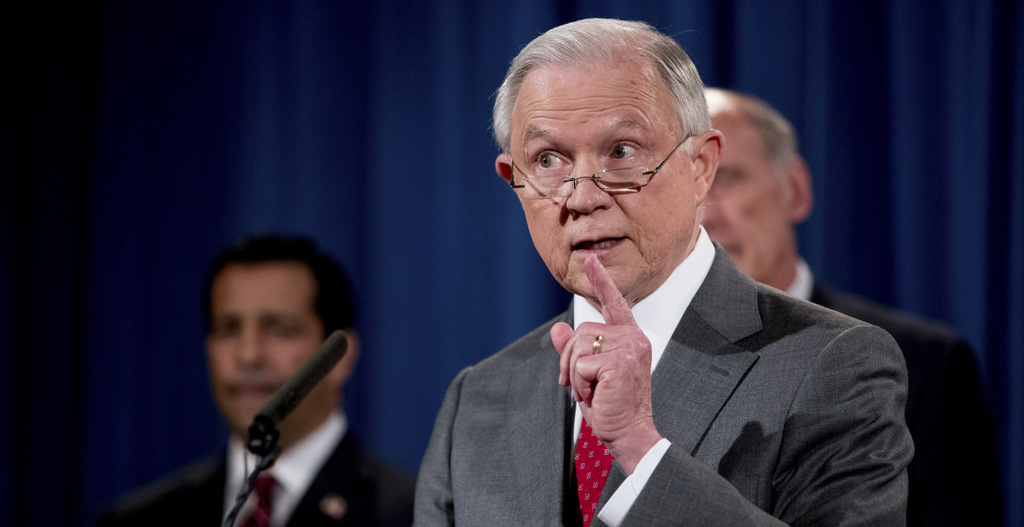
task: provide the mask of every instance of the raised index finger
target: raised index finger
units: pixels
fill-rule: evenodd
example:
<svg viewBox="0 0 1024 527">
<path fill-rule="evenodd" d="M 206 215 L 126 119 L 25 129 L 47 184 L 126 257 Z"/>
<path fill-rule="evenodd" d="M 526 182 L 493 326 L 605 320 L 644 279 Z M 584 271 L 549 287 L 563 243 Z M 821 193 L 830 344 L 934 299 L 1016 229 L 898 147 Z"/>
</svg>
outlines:
<svg viewBox="0 0 1024 527">
<path fill-rule="evenodd" d="M 610 275 L 596 255 L 588 255 L 584 265 L 585 272 L 594 289 L 601 306 L 602 314 L 607 324 L 620 325 L 636 325 L 628 304 L 614 283 Z"/>
</svg>

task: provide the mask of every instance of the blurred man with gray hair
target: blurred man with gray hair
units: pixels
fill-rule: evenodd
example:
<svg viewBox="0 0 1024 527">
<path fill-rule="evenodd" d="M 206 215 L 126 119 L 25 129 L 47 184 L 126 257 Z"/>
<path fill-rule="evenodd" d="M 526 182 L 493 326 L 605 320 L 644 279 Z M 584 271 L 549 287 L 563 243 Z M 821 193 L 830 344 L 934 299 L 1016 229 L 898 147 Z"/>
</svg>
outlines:
<svg viewBox="0 0 1024 527">
<path fill-rule="evenodd" d="M 915 444 L 915 456 L 909 467 L 908 525 L 915 527 L 978 525 L 1002 525 L 995 429 L 982 392 L 976 360 L 969 344 L 955 335 L 951 328 L 909 313 L 898 311 L 835 289 L 815 279 L 797 249 L 796 226 L 808 217 L 812 208 L 811 175 L 800 153 L 794 128 L 780 113 L 758 98 L 733 91 L 709 88 L 706 93 L 714 127 L 724 133 L 726 145 L 708 201 L 703 224 L 712 240 L 722 245 L 743 272 L 763 283 L 878 326 L 891 333 L 905 355 L 909 380 L 905 417 Z"/>
</svg>

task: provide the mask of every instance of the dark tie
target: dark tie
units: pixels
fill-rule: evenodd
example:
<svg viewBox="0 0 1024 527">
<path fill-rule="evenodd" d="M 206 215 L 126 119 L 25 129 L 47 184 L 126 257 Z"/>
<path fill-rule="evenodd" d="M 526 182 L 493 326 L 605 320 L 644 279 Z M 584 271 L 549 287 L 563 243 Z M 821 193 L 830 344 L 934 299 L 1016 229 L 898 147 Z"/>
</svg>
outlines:
<svg viewBox="0 0 1024 527">
<path fill-rule="evenodd" d="M 582 423 L 579 437 L 576 444 L 575 462 L 580 508 L 584 527 L 589 527 L 596 513 L 598 503 L 610 469 L 612 464 L 613 458 L 603 443 L 597 439 L 585 418 Z"/>
<path fill-rule="evenodd" d="M 255 491 L 257 500 L 256 505 L 251 516 L 242 523 L 242 527 L 271 527 L 272 507 L 271 494 L 276 482 L 273 476 L 267 475 L 263 475 L 258 478 Z"/>
</svg>

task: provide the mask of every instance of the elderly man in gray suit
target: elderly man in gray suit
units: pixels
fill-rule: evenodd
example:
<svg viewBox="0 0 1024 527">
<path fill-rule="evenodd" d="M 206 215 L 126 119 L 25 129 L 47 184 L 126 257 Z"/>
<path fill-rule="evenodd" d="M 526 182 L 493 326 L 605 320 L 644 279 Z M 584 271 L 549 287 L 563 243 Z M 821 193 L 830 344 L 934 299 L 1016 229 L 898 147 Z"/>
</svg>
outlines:
<svg viewBox="0 0 1024 527">
<path fill-rule="evenodd" d="M 914 451 L 903 417 L 907 376 L 899 348 L 885 331 L 759 285 L 742 274 L 700 226 L 701 206 L 714 179 L 723 146 L 723 134 L 711 128 L 702 84 L 690 59 L 675 41 L 643 23 L 588 19 L 554 28 L 527 45 L 513 61 L 494 103 L 494 133 L 502 149 L 495 168 L 520 198 L 535 247 L 558 282 L 575 295 L 570 309 L 483 362 L 462 371 L 452 383 L 442 404 L 417 482 L 415 525 L 722 525 L 903 525 L 907 498 L 906 467 Z"/>
</svg>

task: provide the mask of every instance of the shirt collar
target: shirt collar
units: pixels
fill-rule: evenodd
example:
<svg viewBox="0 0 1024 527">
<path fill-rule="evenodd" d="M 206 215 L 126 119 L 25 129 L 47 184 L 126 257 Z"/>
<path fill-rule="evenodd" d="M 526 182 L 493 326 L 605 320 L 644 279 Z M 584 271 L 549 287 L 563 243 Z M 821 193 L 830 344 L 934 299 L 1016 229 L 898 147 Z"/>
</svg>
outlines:
<svg viewBox="0 0 1024 527">
<path fill-rule="evenodd" d="M 804 259 L 800 258 L 796 265 L 796 271 L 794 279 L 792 283 L 785 291 L 793 297 L 809 301 L 812 295 L 813 283 L 813 278 L 808 265 Z"/>
<path fill-rule="evenodd" d="M 713 262 L 715 255 L 715 248 L 704 228 L 700 226 L 697 241 L 693 250 L 676 268 L 667 279 L 650 295 L 633 306 L 632 311 L 634 318 L 647 338 L 651 341 L 652 353 L 652 371 L 656 366 L 690 302 L 703 282 Z M 584 322 L 604 322 L 603 316 L 581 296 L 575 295 L 573 305 L 573 313 L 574 329 Z"/>
<path fill-rule="evenodd" d="M 327 420 L 309 434 L 282 452 L 272 467 L 264 473 L 275 476 L 278 487 L 274 494 L 273 513 L 274 525 L 281 524 L 287 519 L 318 473 L 347 431 L 347 418 L 340 410 L 331 413 Z M 255 465 L 256 456 L 247 451 L 241 439 L 231 436 L 228 443 L 227 476 L 225 488 L 225 511 L 229 511 L 234 505 L 238 493 Z M 250 503 L 243 511 L 252 506 Z M 244 513 L 238 516 L 245 518 Z"/>
</svg>

